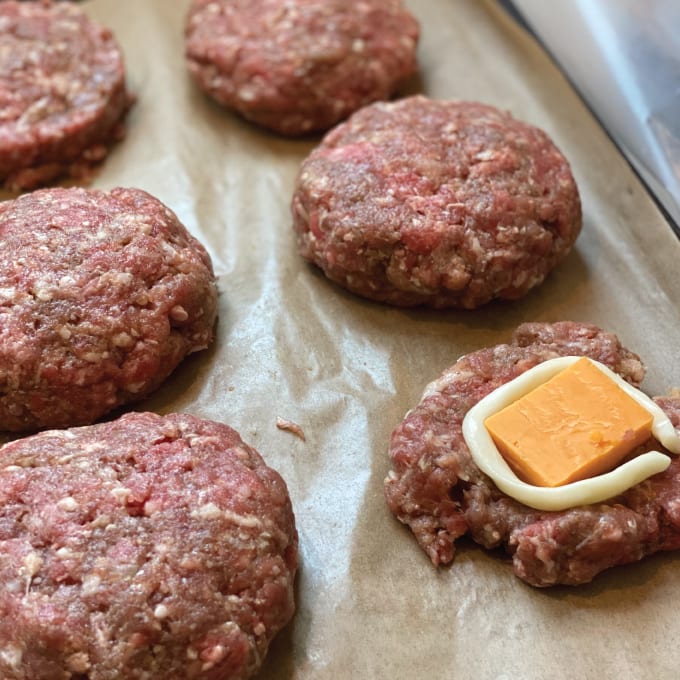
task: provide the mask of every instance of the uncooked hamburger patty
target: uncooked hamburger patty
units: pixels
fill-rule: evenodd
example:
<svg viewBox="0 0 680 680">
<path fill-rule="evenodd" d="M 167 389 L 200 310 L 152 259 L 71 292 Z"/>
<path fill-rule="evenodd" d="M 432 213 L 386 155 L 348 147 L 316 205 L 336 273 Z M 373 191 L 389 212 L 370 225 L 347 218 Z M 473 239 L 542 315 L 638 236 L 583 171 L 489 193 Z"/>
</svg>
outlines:
<svg viewBox="0 0 680 680">
<path fill-rule="evenodd" d="M 606 568 L 636 561 L 653 552 L 680 549 L 680 459 L 674 455 L 669 468 L 608 501 L 557 512 L 536 511 L 505 495 L 474 464 L 462 435 L 462 420 L 469 409 L 493 390 L 541 362 L 563 355 L 583 355 L 602 362 L 636 387 L 644 377 L 644 368 L 638 357 L 623 347 L 615 336 L 590 325 L 568 322 L 551 324 L 529 323 L 519 326 L 510 344 L 484 349 L 463 357 L 427 388 L 420 403 L 405 418 L 392 435 L 390 454 L 393 467 L 385 482 L 386 501 L 394 514 L 411 528 L 417 540 L 435 565 L 451 563 L 456 539 L 467 534 L 485 548 L 503 547 L 511 556 L 516 575 L 533 586 L 574 585 L 588 582 Z M 680 432 L 680 396 L 655 399 Z M 648 446 L 662 451 L 655 439 Z"/>
<path fill-rule="evenodd" d="M 131 102 L 125 87 L 122 55 L 110 31 L 90 21 L 83 11 L 73 3 L 24 2 L 0 1 L 0 183 L 11 189 L 28 189 L 48 183 L 61 175 L 83 178 L 91 171 L 92 165 L 105 157 L 108 145 L 123 135 L 121 121 Z"/>
<path fill-rule="evenodd" d="M 388 98 L 416 69 L 415 52 L 419 34 L 418 23 L 399 0 L 362 0 L 358 2 L 343 0 L 193 0 L 186 23 L 186 52 L 189 68 L 201 88 L 223 105 L 236 110 L 247 119 L 285 135 L 297 135 L 330 127 L 367 103 Z"/>
<path fill-rule="evenodd" d="M 365 108 L 331 131 L 302 164 L 293 200 L 293 217 L 300 253 L 323 269 L 327 277 L 361 296 L 401 306 L 421 305 L 472 308 L 495 299 L 517 299 L 542 282 L 550 270 L 569 252 L 582 226 L 579 195 L 567 162 L 545 133 L 494 108 L 478 103 L 432 100 L 419 96 L 392 103 L 378 103 Z"/>
<path fill-rule="evenodd" d="M 108 423 L 62 431 L 49 431 L 0 447 L 0 635 L 0 676 L 5 680 L 143 680 L 200 678 L 204 680 L 230 680 L 250 677 L 259 667 L 272 637 L 288 622 L 294 612 L 293 583 L 297 565 L 297 535 L 285 481 L 228 426 L 187 415 L 134 413 Z"/>
<path fill-rule="evenodd" d="M 117 406 L 146 396 L 164 380 L 187 354 L 204 348 L 211 342 L 216 314 L 216 289 L 210 258 L 201 244 L 191 236 L 170 210 L 151 195 L 136 189 L 115 189 L 110 192 L 57 188 L 40 190 L 0 204 L 0 429 L 15 431 L 90 423 Z"/>
</svg>

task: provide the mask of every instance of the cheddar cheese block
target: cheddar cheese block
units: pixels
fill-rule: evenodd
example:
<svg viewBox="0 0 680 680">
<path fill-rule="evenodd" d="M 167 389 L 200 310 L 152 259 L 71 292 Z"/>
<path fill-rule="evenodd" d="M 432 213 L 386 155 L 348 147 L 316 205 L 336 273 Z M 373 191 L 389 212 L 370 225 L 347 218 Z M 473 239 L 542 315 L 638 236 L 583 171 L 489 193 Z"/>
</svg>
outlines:
<svg viewBox="0 0 680 680">
<path fill-rule="evenodd" d="M 612 469 L 628 454 L 650 437 L 653 419 L 652 415 L 587 358 L 583 358 L 505 408 L 486 419 L 485 424 L 500 452 L 519 477 L 538 486 L 554 487 L 597 475 Z"/>
</svg>

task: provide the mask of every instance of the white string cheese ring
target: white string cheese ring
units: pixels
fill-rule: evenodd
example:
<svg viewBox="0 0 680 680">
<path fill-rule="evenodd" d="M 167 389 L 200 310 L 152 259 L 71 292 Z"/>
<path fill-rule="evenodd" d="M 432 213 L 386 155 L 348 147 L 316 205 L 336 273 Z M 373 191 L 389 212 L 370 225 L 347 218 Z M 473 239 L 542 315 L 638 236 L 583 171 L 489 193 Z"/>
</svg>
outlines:
<svg viewBox="0 0 680 680">
<path fill-rule="evenodd" d="M 642 454 L 606 473 L 557 487 L 540 487 L 522 481 L 512 470 L 500 453 L 484 424 L 487 418 L 525 395 L 583 357 L 579 356 L 566 356 L 545 361 L 491 392 L 467 412 L 462 425 L 463 435 L 476 465 L 493 480 L 497 487 L 509 496 L 528 506 L 541 510 L 554 511 L 600 502 L 617 495 L 667 468 L 671 461 L 670 457 L 656 450 Z M 680 439 L 666 414 L 653 400 L 598 361 L 588 359 L 653 416 L 652 434 L 669 452 L 680 454 Z"/>
</svg>

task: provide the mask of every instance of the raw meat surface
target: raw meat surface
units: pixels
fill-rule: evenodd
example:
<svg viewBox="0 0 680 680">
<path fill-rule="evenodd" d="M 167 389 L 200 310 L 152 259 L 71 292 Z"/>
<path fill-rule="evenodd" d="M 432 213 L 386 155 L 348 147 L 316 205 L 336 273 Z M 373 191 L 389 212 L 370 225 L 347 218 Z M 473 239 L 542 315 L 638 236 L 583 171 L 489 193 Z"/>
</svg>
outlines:
<svg viewBox="0 0 680 680">
<path fill-rule="evenodd" d="M 126 90 L 123 57 L 110 30 L 91 22 L 81 7 L 69 2 L 20 2 L 6 0 L 0 3 L 0 184 L 12 190 L 24 190 L 47 184 L 65 175 L 78 179 L 87 179 L 94 166 L 107 155 L 109 145 L 123 137 L 122 119 L 133 101 Z"/>
<path fill-rule="evenodd" d="M 257 672 L 273 636 L 288 622 L 294 612 L 293 583 L 297 565 L 297 532 L 285 482 L 228 426 L 182 414 L 133 413 L 108 423 L 60 431 L 47 431 L 0 447 L 0 621 L 0 676 L 5 680 L 186 680 L 242 680 Z"/>
<path fill-rule="evenodd" d="M 116 407 L 142 398 L 158 387 L 187 354 L 207 347 L 212 340 L 218 297 L 209 254 L 165 205 L 142 190 L 118 188 L 108 192 L 94 190 L 54 188 L 40 190 L 0 204 L 0 429 L 21 432 L 46 427 L 62 427 L 90 423 Z"/>
<path fill-rule="evenodd" d="M 321 268 L 329 279 L 364 297 L 396 305 L 473 308 L 495 299 L 517 299 L 542 282 L 550 271 L 568 254 L 581 229 L 580 197 L 567 161 L 544 132 L 490 106 L 477 103 L 433 100 L 418 96 L 392 103 L 378 103 L 365 108 L 331 131 L 302 164 L 292 204 L 293 222 L 301 255 Z"/>
<path fill-rule="evenodd" d="M 399 0 L 362 0 L 355 2 L 338 0 L 194 0 L 188 14 L 186 28 L 186 53 L 189 69 L 201 88 L 221 104 L 238 112 L 247 119 L 284 135 L 298 135 L 328 128 L 370 102 L 388 98 L 416 69 L 416 47 L 419 35 L 419 24 Z"/>
<path fill-rule="evenodd" d="M 408 414 L 392 435 L 390 454 L 393 468 L 385 481 L 385 495 L 391 511 L 409 527 L 434 564 L 448 564 L 454 559 L 456 539 L 467 534 L 485 548 L 503 547 L 511 555 L 515 574 L 533 586 L 574 585 L 589 582 L 604 569 L 638 560 L 657 551 L 680 549 L 680 459 L 674 455 L 669 468 L 607 502 L 556 512 L 534 510 L 505 495 L 474 464 L 462 434 L 462 420 L 469 409 L 490 392 L 539 363 L 558 356 L 581 355 L 600 361 L 637 387 L 644 376 L 644 368 L 638 357 L 622 346 L 616 336 L 591 325 L 569 322 L 552 323 L 529 323 L 519 326 L 510 344 L 488 348 L 466 355 L 426 388 L 422 401 Z M 656 399 L 680 431 L 680 396 Z M 644 448 L 660 448 L 655 439 Z"/>
</svg>

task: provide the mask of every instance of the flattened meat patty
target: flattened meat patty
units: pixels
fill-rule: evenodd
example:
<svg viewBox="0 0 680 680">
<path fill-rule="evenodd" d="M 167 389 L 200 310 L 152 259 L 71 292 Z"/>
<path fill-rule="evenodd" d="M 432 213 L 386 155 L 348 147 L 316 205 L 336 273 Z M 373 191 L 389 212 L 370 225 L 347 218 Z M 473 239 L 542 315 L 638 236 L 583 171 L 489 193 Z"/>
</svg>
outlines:
<svg viewBox="0 0 680 680">
<path fill-rule="evenodd" d="M 377 103 L 365 108 L 331 131 L 302 164 L 292 204 L 293 222 L 301 255 L 322 269 L 328 278 L 362 296 L 394 305 L 473 308 L 495 299 L 518 299 L 539 283 L 570 250 L 581 229 L 580 197 L 567 161 L 544 132 L 490 106 L 471 102 L 438 101 L 419 96 L 392 103 Z"/>
<path fill-rule="evenodd" d="M 137 189 L 115 189 L 110 192 L 57 188 L 40 190 L 0 204 L 0 429 L 19 432 L 44 427 L 60 427 L 90 423 L 114 408 L 146 396 L 162 382 L 188 353 L 205 348 L 212 341 L 217 295 L 211 261 L 204 248 L 160 201 Z"/>
<path fill-rule="evenodd" d="M 186 54 L 190 71 L 201 88 L 224 106 L 234 109 L 247 119 L 284 135 L 295 135 L 327 129 L 365 104 L 389 97 L 416 69 L 415 51 L 419 35 L 418 23 L 399 0 L 259 0 L 193 0 L 186 23 Z"/>
<path fill-rule="evenodd" d="M 92 22 L 76 4 L 68 2 L 20 2 L 6 0 L 0 3 L 0 184 L 14 190 L 30 189 L 48 183 L 62 175 L 84 179 L 94 165 L 105 157 L 110 143 L 123 137 L 121 121 L 132 102 L 125 87 L 122 55 L 110 31 Z"/>
<path fill-rule="evenodd" d="M 293 583 L 297 565 L 297 535 L 286 483 L 229 426 L 181 414 L 133 413 L 112 422 L 68 430 L 44 432 L 0 447 L 0 646 L 0 676 L 5 680 L 186 680 L 239 680 L 255 674 L 274 635 L 288 622 L 294 612 Z"/>
<path fill-rule="evenodd" d="M 529 323 L 519 326 L 510 344 L 484 349 L 463 357 L 426 388 L 422 401 L 405 418 L 392 435 L 390 454 L 393 468 L 385 482 L 386 499 L 392 512 L 413 531 L 414 535 L 435 565 L 453 561 L 455 540 L 466 533 L 485 548 L 503 547 L 511 555 L 516 575 L 533 586 L 574 585 L 590 582 L 598 573 L 610 567 L 636 561 L 653 552 L 680 549 L 680 459 L 674 455 L 669 468 L 607 502 L 556 512 L 536 511 L 506 496 L 475 466 L 462 435 L 462 420 L 469 409 L 493 390 L 543 361 L 564 355 L 582 355 L 600 361 L 636 387 L 644 377 L 644 369 L 638 357 L 623 347 L 615 336 L 591 325 L 568 322 L 551 324 Z M 655 399 L 680 431 L 680 397 Z M 660 447 L 654 439 L 653 448 Z"/>
</svg>

